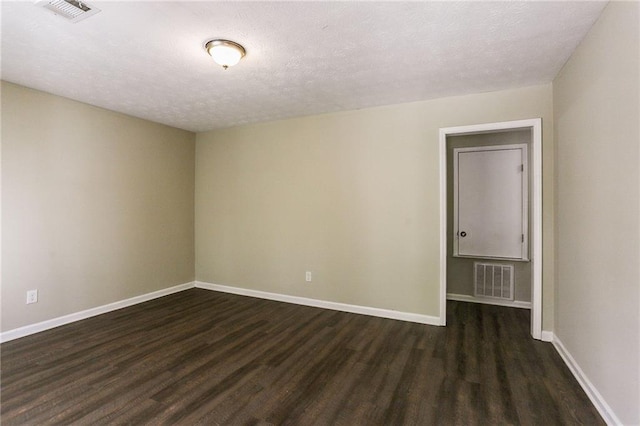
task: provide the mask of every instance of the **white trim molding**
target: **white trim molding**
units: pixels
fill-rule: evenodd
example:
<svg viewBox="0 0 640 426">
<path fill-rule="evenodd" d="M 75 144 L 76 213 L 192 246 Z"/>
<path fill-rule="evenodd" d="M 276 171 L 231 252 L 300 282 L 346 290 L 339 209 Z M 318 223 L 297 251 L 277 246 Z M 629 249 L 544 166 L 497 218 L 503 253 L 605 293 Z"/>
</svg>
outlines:
<svg viewBox="0 0 640 426">
<path fill-rule="evenodd" d="M 531 174 L 531 187 L 530 198 L 532 213 L 530 218 L 531 226 L 531 248 L 530 252 L 532 273 L 531 332 L 534 339 L 542 340 L 542 122 L 540 118 L 445 128 L 440 128 L 439 132 L 440 202 L 440 310 L 439 325 L 446 325 L 447 273 L 446 275 L 447 254 L 447 136 L 479 134 L 514 129 L 531 129 L 531 149 L 532 157 L 530 166 Z"/>
<path fill-rule="evenodd" d="M 559 354 L 567 366 L 587 395 L 607 424 L 612 426 L 615 425 L 622 425 L 623 423 L 618 418 L 602 396 L 591 382 L 572 356 L 556 335 L 553 335 L 552 343 Z"/>
<path fill-rule="evenodd" d="M 446 293 L 447 300 L 476 303 L 492 305 L 509 307 L 525 309 L 531 309 L 531 302 L 514 300 L 512 301 L 508 300 L 492 299 L 488 299 L 476 297 L 468 295 L 451 293 Z"/>
<path fill-rule="evenodd" d="M 554 339 L 554 335 L 552 331 L 542 330 L 541 335 L 541 340 L 545 342 L 553 342 Z"/>
<path fill-rule="evenodd" d="M 134 305 L 175 293 L 190 289 L 195 286 L 195 282 L 189 282 L 153 292 L 141 295 L 93 308 L 44 321 L 0 333 L 0 343 L 16 339 L 78 321 L 105 313 L 113 311 Z"/>
<path fill-rule="evenodd" d="M 405 321 L 431 325 L 440 325 L 438 317 L 392 310 L 341 303 L 303 297 L 287 295 L 243 288 L 229 286 L 196 281 L 194 286 L 198 288 L 227 293 L 283 302 L 346 312 Z"/>
</svg>

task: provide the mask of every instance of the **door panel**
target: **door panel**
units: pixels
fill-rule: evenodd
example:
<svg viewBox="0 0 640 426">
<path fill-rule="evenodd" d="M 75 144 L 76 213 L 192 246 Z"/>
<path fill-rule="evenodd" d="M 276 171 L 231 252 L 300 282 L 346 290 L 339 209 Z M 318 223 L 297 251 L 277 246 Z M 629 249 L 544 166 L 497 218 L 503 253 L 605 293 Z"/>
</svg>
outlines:
<svg viewBox="0 0 640 426">
<path fill-rule="evenodd" d="M 454 248 L 454 255 L 461 256 L 521 259 L 527 257 L 524 247 L 526 228 L 526 182 L 525 178 L 526 146 L 515 146 L 463 148 L 454 150 L 455 174 L 456 204 L 457 227 L 454 231 L 458 246 Z"/>
</svg>

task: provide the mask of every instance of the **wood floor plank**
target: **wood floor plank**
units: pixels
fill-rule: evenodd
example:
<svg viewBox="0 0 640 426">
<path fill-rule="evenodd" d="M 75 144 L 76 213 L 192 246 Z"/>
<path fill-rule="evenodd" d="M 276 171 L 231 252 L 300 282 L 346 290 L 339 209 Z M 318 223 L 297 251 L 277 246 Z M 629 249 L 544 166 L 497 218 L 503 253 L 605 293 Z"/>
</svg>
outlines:
<svg viewBox="0 0 640 426">
<path fill-rule="evenodd" d="M 454 425 L 605 424 L 551 344 L 531 340 L 529 333 L 529 310 L 448 301 L 448 327 L 437 327 L 294 305 L 196 289 L 192 289 L 1 344 L 0 421 L 5 425 L 77 424 L 82 425 L 146 424 L 153 425 Z"/>
</svg>

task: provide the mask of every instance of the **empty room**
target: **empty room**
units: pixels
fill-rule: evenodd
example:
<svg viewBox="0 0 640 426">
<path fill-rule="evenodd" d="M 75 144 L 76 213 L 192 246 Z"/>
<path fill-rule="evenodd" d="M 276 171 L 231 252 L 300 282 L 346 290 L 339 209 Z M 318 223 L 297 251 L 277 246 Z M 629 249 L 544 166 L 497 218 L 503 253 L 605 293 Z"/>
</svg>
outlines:
<svg viewBox="0 0 640 426">
<path fill-rule="evenodd" d="M 1 46 L 1 145 L 0 422 L 4 425 L 76 424 L 81 425 L 507 425 L 640 425 L 640 1 L 382 2 L 296 1 L 230 2 L 29 0 L 0 2 Z"/>
</svg>

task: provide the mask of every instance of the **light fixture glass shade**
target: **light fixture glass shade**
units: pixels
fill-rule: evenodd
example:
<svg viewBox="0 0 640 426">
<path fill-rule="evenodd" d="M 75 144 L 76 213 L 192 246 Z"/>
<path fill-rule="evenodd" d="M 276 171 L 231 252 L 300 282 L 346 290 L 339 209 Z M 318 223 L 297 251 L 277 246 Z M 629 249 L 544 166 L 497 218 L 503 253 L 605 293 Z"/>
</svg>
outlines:
<svg viewBox="0 0 640 426">
<path fill-rule="evenodd" d="M 245 49 L 240 44 L 227 40 L 212 40 L 207 42 L 205 46 L 206 50 L 216 63 L 220 65 L 225 69 L 238 63 L 246 53 Z"/>
</svg>

